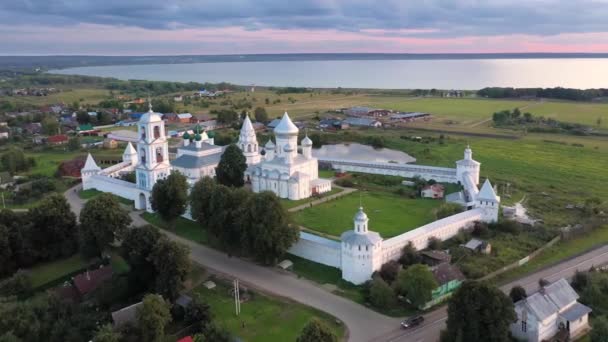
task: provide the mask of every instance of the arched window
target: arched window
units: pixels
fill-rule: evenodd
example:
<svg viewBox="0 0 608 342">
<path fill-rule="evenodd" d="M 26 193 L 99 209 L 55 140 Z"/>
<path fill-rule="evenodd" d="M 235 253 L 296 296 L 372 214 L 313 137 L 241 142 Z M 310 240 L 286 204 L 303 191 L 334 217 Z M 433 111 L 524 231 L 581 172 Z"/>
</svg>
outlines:
<svg viewBox="0 0 608 342">
<path fill-rule="evenodd" d="M 146 163 L 146 159 L 145 150 L 143 149 L 142 148 L 140 152 L 141 158 L 141 163 L 144 164 Z"/>
<path fill-rule="evenodd" d="M 247 147 L 247 152 L 252 152 L 252 148 L 251 144 L 248 144 Z"/>
<path fill-rule="evenodd" d="M 145 139 L 146 137 L 146 133 L 145 126 L 141 126 L 140 128 L 141 132 L 141 139 Z"/>
<path fill-rule="evenodd" d="M 155 126 L 154 129 L 154 138 L 156 139 L 160 138 L 160 128 L 159 126 Z"/>
<path fill-rule="evenodd" d="M 156 160 L 158 163 L 163 162 L 163 155 L 162 151 L 163 149 L 162 147 L 158 147 L 157 149 L 156 147 Z"/>
</svg>

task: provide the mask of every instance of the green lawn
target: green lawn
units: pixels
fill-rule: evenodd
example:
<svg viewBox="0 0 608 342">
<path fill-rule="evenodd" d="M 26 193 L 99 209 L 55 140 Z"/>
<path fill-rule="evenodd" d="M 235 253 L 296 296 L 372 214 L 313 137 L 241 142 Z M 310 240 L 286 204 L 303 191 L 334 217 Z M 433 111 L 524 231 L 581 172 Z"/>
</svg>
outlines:
<svg viewBox="0 0 608 342">
<path fill-rule="evenodd" d="M 78 156 L 86 156 L 88 152 L 76 151 L 77 152 L 69 151 L 63 151 L 59 149 L 53 149 L 48 151 L 36 152 L 32 152 L 26 151 L 26 156 L 34 158 L 36 162 L 35 166 L 27 172 L 27 175 L 32 175 L 36 174 L 48 176 L 53 176 L 56 174 L 58 166 L 64 161 L 71 160 Z M 94 150 L 90 151 L 94 158 L 122 155 L 122 150 L 117 149 L 113 150 Z"/>
<path fill-rule="evenodd" d="M 170 231 L 183 238 L 203 244 L 209 244 L 209 239 L 207 233 L 197 222 L 180 217 L 176 221 L 173 229 L 171 229 L 167 223 L 161 219 L 159 215 L 155 213 L 154 214 L 145 212 L 141 215 L 147 222 L 159 228 Z"/>
<path fill-rule="evenodd" d="M 399 196 L 395 194 L 384 192 L 358 192 L 294 213 L 294 220 L 298 224 L 314 230 L 336 236 L 347 230 L 352 229 L 353 223 L 353 218 L 361 202 L 370 220 L 369 229 L 380 233 L 382 237 L 387 238 L 392 237 L 431 222 L 435 219 L 433 209 L 441 205 L 442 201 L 426 199 L 411 199 Z"/>
<path fill-rule="evenodd" d="M 36 288 L 57 279 L 64 277 L 64 276 L 83 268 L 87 266 L 87 262 L 82 258 L 80 254 L 75 254 L 74 256 L 67 258 L 44 263 L 34 266 L 28 270 L 31 276 L 32 283 L 32 287 Z"/>
<path fill-rule="evenodd" d="M 249 301 L 241 303 L 241 312 L 239 316 L 235 315 L 234 299 L 231 293 L 232 288 L 216 281 L 218 287 L 209 290 L 202 286 L 197 287 L 193 292 L 195 296 L 201 296 L 204 302 L 209 304 L 214 317 L 214 321 L 224 327 L 241 340 L 251 342 L 272 342 L 295 341 L 304 327 L 311 319 L 316 317 L 323 321 L 339 336 L 340 340 L 344 339 L 345 330 L 342 324 L 338 325 L 333 317 L 314 309 L 297 303 L 278 300 L 259 293 L 253 293 Z"/>
</svg>

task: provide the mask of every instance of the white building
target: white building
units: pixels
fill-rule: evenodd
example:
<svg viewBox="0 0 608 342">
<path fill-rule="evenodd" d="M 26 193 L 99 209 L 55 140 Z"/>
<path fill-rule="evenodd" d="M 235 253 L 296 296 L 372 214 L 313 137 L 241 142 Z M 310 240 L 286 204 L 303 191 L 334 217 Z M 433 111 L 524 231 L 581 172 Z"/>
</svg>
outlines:
<svg viewBox="0 0 608 342">
<path fill-rule="evenodd" d="M 588 316 L 592 309 L 578 302 L 578 295 L 564 278 L 542 288 L 537 292 L 515 303 L 515 310 L 517 317 L 517 321 L 511 325 L 510 329 L 513 336 L 519 340 L 537 342 L 550 339 L 560 333 L 569 339 L 574 340 L 582 335 L 589 329 Z"/>
<path fill-rule="evenodd" d="M 245 118 L 239 135 L 239 139 L 237 144 L 242 151 L 247 161 L 247 165 L 252 165 L 257 164 L 261 161 L 261 157 L 255 131 L 248 114 Z"/>
<path fill-rule="evenodd" d="M 214 139 L 209 137 L 206 132 L 202 130 L 201 126 L 197 124 L 194 129 L 193 133 L 185 132 L 183 136 L 183 145 L 177 149 L 176 158 L 171 163 L 172 169 L 178 171 L 187 177 L 190 184 L 194 184 L 199 179 L 206 176 L 215 177 L 215 171 L 223 153 L 224 147 L 214 145 Z"/>
<path fill-rule="evenodd" d="M 312 157 L 312 142 L 307 136 L 301 141 L 302 154 L 298 153 L 298 136 L 299 130 L 285 112 L 280 122 L 274 129 L 276 144 L 269 141 L 265 146 L 264 160 L 257 164 L 249 167 L 245 175 L 251 182 L 253 191 L 257 193 L 263 191 L 273 191 L 278 197 L 293 200 L 305 199 L 315 194 L 331 191 L 331 181 L 318 178 L 318 160 Z M 249 141 L 245 136 L 242 141 Z"/>
</svg>

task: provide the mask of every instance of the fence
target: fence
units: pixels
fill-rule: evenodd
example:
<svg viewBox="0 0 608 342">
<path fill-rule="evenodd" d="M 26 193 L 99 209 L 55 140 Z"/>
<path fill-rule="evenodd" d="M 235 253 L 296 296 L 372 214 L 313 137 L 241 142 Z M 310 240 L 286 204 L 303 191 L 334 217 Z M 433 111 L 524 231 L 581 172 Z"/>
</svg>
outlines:
<svg viewBox="0 0 608 342">
<path fill-rule="evenodd" d="M 545 250 L 561 240 L 561 235 L 559 235 L 544 245 L 527 256 L 513 263 L 503 267 L 502 268 L 484 276 L 484 277 L 477 279 L 481 281 L 493 278 L 503 273 L 521 266 L 525 264 L 537 256 Z"/>
</svg>

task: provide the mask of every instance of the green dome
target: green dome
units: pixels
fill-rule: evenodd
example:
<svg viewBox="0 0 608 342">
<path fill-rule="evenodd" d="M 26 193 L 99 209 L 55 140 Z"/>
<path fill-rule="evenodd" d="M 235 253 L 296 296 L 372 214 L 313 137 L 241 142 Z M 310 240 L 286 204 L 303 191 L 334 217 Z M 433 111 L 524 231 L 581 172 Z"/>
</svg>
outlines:
<svg viewBox="0 0 608 342">
<path fill-rule="evenodd" d="M 200 125 L 198 123 L 194 128 L 194 133 L 196 134 L 200 134 L 202 133 L 202 129 Z"/>
<path fill-rule="evenodd" d="M 191 138 L 189 133 L 186 131 L 183 135 L 183 139 L 188 140 Z"/>
<path fill-rule="evenodd" d="M 201 141 L 202 139 L 201 135 L 199 134 L 195 134 L 194 140 L 197 141 Z"/>
<path fill-rule="evenodd" d="M 214 131 L 211 131 L 207 132 L 207 133 L 210 138 L 214 138 L 215 137 L 215 133 Z"/>
</svg>

